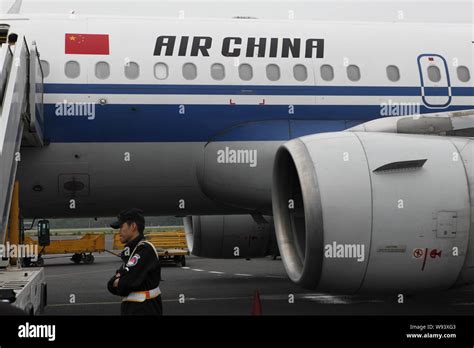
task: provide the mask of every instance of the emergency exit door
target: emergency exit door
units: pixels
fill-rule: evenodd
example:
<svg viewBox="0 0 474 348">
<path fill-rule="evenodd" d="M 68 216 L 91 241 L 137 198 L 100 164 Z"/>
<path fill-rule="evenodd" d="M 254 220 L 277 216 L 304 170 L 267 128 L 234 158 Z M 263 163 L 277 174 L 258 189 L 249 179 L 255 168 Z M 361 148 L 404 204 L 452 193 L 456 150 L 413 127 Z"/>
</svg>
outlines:
<svg viewBox="0 0 474 348">
<path fill-rule="evenodd" d="M 433 108 L 443 108 L 449 106 L 452 98 L 450 81 L 448 68 L 446 60 L 441 55 L 435 54 L 423 54 L 418 57 L 418 64 L 421 86 L 421 95 L 423 103 L 428 107 Z"/>
</svg>

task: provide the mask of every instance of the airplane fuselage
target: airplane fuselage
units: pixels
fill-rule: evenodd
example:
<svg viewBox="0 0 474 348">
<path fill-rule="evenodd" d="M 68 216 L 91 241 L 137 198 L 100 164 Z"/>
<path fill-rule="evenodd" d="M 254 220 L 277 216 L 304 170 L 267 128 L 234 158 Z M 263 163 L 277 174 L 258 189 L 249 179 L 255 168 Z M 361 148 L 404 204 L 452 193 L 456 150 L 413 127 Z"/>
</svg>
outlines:
<svg viewBox="0 0 474 348">
<path fill-rule="evenodd" d="M 380 117 L 399 116 L 404 113 L 426 113 L 473 108 L 473 47 L 470 25 L 402 23 L 351 23 L 296 21 L 264 21 L 248 19 L 206 20 L 80 16 L 40 16 L 2 15 L 0 24 L 10 24 L 10 31 L 25 35 L 28 41 L 36 41 L 44 66 L 44 135 L 48 145 L 42 148 L 23 148 L 18 172 L 23 213 L 27 217 L 96 216 L 114 215 L 125 206 L 139 206 L 149 215 L 191 215 L 253 212 L 271 213 L 271 189 L 273 157 L 278 146 L 291 139 L 320 132 L 337 131 Z M 256 150 L 256 166 L 240 161 L 233 162 L 226 154 L 230 192 L 236 202 L 219 200 L 203 190 L 199 172 L 204 156 L 215 156 L 218 162 L 219 150 Z M 107 37 L 108 50 L 92 53 L 72 42 L 86 34 Z"/>
</svg>

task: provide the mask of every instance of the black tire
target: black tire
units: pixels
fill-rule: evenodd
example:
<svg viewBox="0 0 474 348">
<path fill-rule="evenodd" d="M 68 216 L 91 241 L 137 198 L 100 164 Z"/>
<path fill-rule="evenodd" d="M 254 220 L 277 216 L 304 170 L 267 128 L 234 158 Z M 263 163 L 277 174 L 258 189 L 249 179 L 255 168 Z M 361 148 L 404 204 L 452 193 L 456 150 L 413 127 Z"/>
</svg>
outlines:
<svg viewBox="0 0 474 348">
<path fill-rule="evenodd" d="M 27 257 L 28 258 L 24 258 L 22 261 L 22 266 L 25 267 L 30 267 L 31 265 L 31 258 Z"/>
<path fill-rule="evenodd" d="M 94 255 L 90 254 L 88 254 L 83 256 L 83 260 L 85 264 L 90 264 L 94 263 L 95 258 Z"/>
<path fill-rule="evenodd" d="M 79 264 L 81 262 L 82 258 L 81 254 L 79 254 L 75 253 L 71 258 L 71 262 L 72 260 L 75 264 Z"/>
<path fill-rule="evenodd" d="M 186 264 L 185 257 L 183 256 L 174 256 L 174 260 L 175 264 L 179 266 L 180 264 L 183 268 Z"/>
</svg>

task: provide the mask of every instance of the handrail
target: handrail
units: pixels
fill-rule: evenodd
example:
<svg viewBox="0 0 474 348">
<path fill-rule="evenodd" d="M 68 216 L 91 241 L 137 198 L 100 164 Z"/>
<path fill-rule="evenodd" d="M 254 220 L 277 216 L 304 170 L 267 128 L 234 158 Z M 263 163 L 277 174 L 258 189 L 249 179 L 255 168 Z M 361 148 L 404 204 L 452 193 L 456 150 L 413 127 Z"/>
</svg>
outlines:
<svg viewBox="0 0 474 348">
<path fill-rule="evenodd" d="M 26 120 L 28 126 L 26 130 L 24 139 L 28 145 L 32 145 L 40 147 L 43 146 L 43 131 L 44 123 L 43 100 L 43 82 L 44 76 L 38 50 L 35 42 L 33 42 L 31 46 L 29 58 L 30 60 L 29 65 L 29 89 L 27 97 L 28 98 Z"/>
<path fill-rule="evenodd" d="M 13 55 L 9 45 L 2 45 L 0 48 L 0 107 L 3 103 L 3 98 L 7 82 L 7 78 L 9 74 Z"/>
<path fill-rule="evenodd" d="M 22 115 L 26 109 L 28 84 L 28 73 L 29 69 L 28 54 L 28 47 L 25 38 L 22 36 L 22 40 L 18 40 L 13 55 L 11 66 L 9 70 L 7 84 L 4 92 L 3 103 L 0 116 L 0 242 L 5 241 L 6 230 L 10 208 L 12 194 L 12 190 L 16 174 L 17 166 L 17 161 L 16 154 L 20 148 L 23 129 Z"/>
<path fill-rule="evenodd" d="M 44 78 L 44 74 L 43 69 L 41 64 L 40 55 L 38 50 L 36 44 L 34 44 L 34 49 L 36 53 L 36 55 L 35 55 L 37 59 L 39 68 L 41 72 L 41 80 L 43 83 Z"/>
</svg>

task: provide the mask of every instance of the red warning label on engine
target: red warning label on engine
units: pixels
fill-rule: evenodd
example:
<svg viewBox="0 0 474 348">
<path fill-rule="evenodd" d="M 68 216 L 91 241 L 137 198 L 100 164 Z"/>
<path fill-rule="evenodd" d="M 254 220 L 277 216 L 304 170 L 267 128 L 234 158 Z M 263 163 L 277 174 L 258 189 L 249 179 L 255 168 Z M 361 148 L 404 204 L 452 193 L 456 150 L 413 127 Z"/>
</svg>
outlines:
<svg viewBox="0 0 474 348">
<path fill-rule="evenodd" d="M 412 253 L 412 257 L 416 259 L 423 259 L 421 270 L 424 271 L 427 261 L 429 255 L 429 258 L 434 259 L 441 258 L 442 256 L 442 250 L 425 248 L 415 248 Z"/>
</svg>

